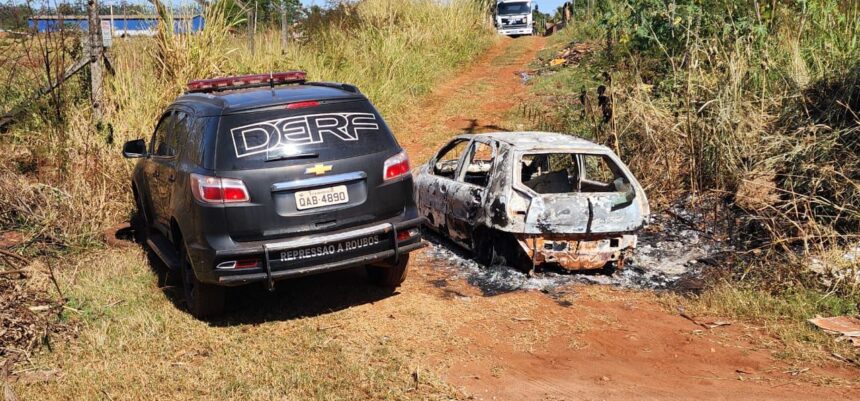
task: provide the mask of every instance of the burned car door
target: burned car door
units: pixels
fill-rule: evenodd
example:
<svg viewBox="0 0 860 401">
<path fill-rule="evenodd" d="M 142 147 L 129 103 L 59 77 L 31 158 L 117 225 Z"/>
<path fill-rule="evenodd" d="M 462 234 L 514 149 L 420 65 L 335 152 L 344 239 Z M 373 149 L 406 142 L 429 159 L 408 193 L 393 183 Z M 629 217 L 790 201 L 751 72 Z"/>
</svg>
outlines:
<svg viewBox="0 0 860 401">
<path fill-rule="evenodd" d="M 451 239 L 467 247 L 471 247 L 472 235 L 477 224 L 484 215 L 484 201 L 487 187 L 490 183 L 496 155 L 496 146 L 491 141 L 476 140 L 472 141 L 456 181 L 450 188 L 448 203 L 451 211 L 447 214 L 448 222 L 448 234 Z"/>
<path fill-rule="evenodd" d="M 423 167 L 416 181 L 418 194 L 418 205 L 422 216 L 426 217 L 430 225 L 435 229 L 446 233 L 446 216 L 449 211 L 448 203 L 449 193 L 458 173 L 469 142 L 469 138 L 455 138 L 441 149 L 435 157 L 431 159 L 429 163 Z"/>
</svg>

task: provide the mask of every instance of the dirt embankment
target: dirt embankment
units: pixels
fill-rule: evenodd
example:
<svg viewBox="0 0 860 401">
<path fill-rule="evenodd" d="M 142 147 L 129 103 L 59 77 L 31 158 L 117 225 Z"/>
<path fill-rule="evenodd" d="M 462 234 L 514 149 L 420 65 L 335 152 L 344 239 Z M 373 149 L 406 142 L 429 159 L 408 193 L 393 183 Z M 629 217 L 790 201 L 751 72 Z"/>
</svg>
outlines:
<svg viewBox="0 0 860 401">
<path fill-rule="evenodd" d="M 781 347 L 759 327 L 737 323 L 709 329 L 668 311 L 651 293 L 627 289 L 587 286 L 574 279 L 554 281 L 552 277 L 527 278 L 510 269 L 486 270 L 447 246 L 436 244 L 413 259 L 411 283 L 404 291 L 421 291 L 433 296 L 424 301 L 428 310 L 447 310 L 445 321 L 456 340 L 416 339 L 418 348 L 425 348 L 430 362 L 444 367 L 442 378 L 478 399 L 556 400 L 567 399 L 851 399 L 860 397 L 857 380 L 860 370 L 843 365 L 791 367 L 773 356 Z M 529 97 L 517 73 L 525 68 L 544 44 L 542 37 L 501 41 L 471 68 L 440 86 L 403 126 L 411 140 L 404 143 L 416 165 L 423 162 L 451 136 L 464 132 L 517 129 L 503 126 L 506 113 Z M 641 277 L 650 277 L 647 267 Z"/>
</svg>

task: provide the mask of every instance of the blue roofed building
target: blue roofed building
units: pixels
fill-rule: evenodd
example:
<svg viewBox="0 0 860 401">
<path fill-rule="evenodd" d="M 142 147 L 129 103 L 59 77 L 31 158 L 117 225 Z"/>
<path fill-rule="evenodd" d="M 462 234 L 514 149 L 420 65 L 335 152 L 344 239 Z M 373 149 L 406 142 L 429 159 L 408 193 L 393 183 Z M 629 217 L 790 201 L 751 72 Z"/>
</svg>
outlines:
<svg viewBox="0 0 860 401">
<path fill-rule="evenodd" d="M 145 35 L 150 36 L 155 34 L 159 20 L 156 15 L 100 15 L 101 21 L 111 21 L 112 36 L 130 36 Z M 89 25 L 87 16 L 67 15 L 36 15 L 28 19 L 29 27 L 39 32 L 63 29 L 78 29 L 86 31 Z M 198 32 L 203 29 L 204 21 L 202 14 L 192 16 L 177 16 L 173 17 L 174 33 L 189 33 Z"/>
</svg>

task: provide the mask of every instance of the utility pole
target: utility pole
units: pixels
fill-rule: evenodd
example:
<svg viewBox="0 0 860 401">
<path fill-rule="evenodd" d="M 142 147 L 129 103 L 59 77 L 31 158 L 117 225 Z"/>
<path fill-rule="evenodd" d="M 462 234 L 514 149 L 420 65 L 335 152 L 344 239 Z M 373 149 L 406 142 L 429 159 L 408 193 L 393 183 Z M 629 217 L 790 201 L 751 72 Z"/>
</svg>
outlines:
<svg viewBox="0 0 860 401">
<path fill-rule="evenodd" d="M 102 61 L 104 57 L 104 51 L 100 20 L 99 15 L 99 8 L 96 0 L 88 0 L 88 19 L 90 67 L 91 79 L 91 97 L 93 112 L 92 116 L 95 124 L 101 123 L 103 116 L 103 66 Z"/>
<path fill-rule="evenodd" d="M 281 7 L 281 42 L 283 51 L 285 52 L 287 48 L 289 37 L 288 38 L 289 32 L 288 33 L 289 26 L 289 18 L 288 16 L 289 8 L 288 4 L 285 0 Z"/>
<path fill-rule="evenodd" d="M 253 7 L 244 2 L 248 0 L 234 0 L 234 3 L 246 14 L 247 18 L 247 35 L 249 51 L 253 54 L 255 49 L 255 43 L 256 13 L 256 1 L 254 2 Z"/>
</svg>

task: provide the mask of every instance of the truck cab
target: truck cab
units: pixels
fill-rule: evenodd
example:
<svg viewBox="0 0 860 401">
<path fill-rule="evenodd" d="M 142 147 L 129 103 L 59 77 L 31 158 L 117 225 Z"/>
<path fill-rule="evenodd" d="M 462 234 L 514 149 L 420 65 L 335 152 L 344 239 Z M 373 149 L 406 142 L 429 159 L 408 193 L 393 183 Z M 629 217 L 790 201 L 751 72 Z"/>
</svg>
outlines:
<svg viewBox="0 0 860 401">
<path fill-rule="evenodd" d="M 514 0 L 499 0 L 496 5 L 494 11 L 494 23 L 499 34 L 510 36 L 530 35 L 534 34 L 532 10 L 532 1 Z"/>
</svg>

